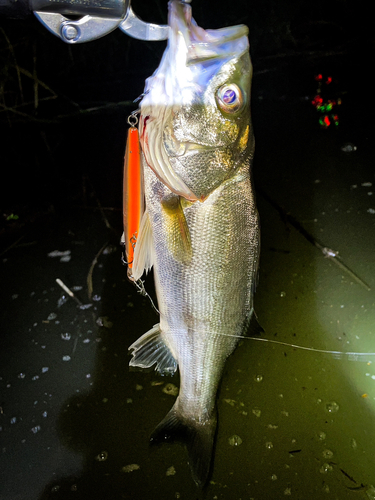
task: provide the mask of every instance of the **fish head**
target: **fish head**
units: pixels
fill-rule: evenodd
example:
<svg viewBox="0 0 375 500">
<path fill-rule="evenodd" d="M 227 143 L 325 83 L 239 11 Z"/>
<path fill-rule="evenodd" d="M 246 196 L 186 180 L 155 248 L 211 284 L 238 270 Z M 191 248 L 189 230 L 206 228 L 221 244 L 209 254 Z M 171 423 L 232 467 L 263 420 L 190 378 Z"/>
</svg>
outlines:
<svg viewBox="0 0 375 500">
<path fill-rule="evenodd" d="M 163 183 L 176 193 L 191 201 L 204 200 L 221 184 L 232 176 L 244 165 L 249 168 L 248 161 L 253 152 L 253 137 L 250 116 L 250 97 L 252 70 L 249 52 L 248 28 L 243 25 L 214 30 L 205 30 L 198 26 L 192 17 L 191 6 L 187 3 L 174 0 L 169 3 L 169 35 L 168 44 L 159 67 L 146 82 L 145 95 L 141 104 L 140 133 L 141 145 L 146 161 Z"/>
</svg>

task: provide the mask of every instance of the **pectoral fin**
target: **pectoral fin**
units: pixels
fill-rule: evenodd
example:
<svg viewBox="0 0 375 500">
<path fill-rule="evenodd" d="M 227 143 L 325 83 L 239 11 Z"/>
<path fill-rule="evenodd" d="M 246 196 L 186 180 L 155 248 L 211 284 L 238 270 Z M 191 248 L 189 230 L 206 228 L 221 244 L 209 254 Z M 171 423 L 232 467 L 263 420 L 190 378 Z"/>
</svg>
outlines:
<svg viewBox="0 0 375 500">
<path fill-rule="evenodd" d="M 173 375 L 177 369 L 177 362 L 162 338 L 159 323 L 150 330 L 140 337 L 137 341 L 132 344 L 129 348 L 133 357 L 128 366 L 144 369 L 150 368 L 156 363 L 155 370 L 164 375 L 166 374 Z"/>
<path fill-rule="evenodd" d="M 162 204 L 164 219 L 166 225 L 167 245 L 169 250 L 176 261 L 183 263 L 189 263 L 192 257 L 192 249 L 190 232 L 187 223 L 181 203 L 180 197 L 174 194 L 171 194 L 163 198 Z"/>
</svg>

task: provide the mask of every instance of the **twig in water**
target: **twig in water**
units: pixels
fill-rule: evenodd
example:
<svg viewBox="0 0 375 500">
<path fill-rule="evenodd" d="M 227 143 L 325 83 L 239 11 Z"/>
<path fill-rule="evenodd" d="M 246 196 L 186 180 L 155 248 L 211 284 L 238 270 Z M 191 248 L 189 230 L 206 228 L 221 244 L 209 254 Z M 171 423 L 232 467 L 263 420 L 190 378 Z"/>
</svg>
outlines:
<svg viewBox="0 0 375 500">
<path fill-rule="evenodd" d="M 97 204 L 100 211 L 105 224 L 108 229 L 114 230 L 110 224 L 105 214 L 102 206 L 99 199 L 98 198 L 95 191 L 90 179 L 88 176 L 85 176 L 84 179 L 85 180 L 89 183 L 92 190 L 92 193 L 95 199 Z"/>
<path fill-rule="evenodd" d="M 324 256 L 328 258 L 349 275 L 358 283 L 365 287 L 369 291 L 371 290 L 370 286 L 355 273 L 338 257 L 338 253 L 325 246 L 316 239 L 305 229 L 295 217 L 288 213 L 276 202 L 263 191 L 258 189 L 257 192 L 277 210 L 283 219 L 287 221 L 312 244 L 322 252 Z"/>
<path fill-rule="evenodd" d="M 97 263 L 99 257 L 102 253 L 108 244 L 110 242 L 106 242 L 97 253 L 92 262 L 87 276 L 87 281 L 88 297 L 90 301 L 92 296 L 93 290 L 92 277 L 94 268 Z"/>
<path fill-rule="evenodd" d="M 76 301 L 79 306 L 80 306 L 84 305 L 82 303 L 67 286 L 58 278 L 57 277 L 56 282 L 70 297 L 71 297 Z"/>
</svg>

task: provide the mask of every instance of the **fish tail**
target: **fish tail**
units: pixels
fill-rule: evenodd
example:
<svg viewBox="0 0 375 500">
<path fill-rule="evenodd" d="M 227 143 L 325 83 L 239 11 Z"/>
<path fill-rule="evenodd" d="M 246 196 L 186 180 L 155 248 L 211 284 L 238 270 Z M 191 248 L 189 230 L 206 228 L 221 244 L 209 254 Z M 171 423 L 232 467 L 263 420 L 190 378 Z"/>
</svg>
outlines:
<svg viewBox="0 0 375 500">
<path fill-rule="evenodd" d="M 189 463 L 193 479 L 199 488 L 203 488 L 207 482 L 210 471 L 214 445 L 217 419 L 215 413 L 214 416 L 202 423 L 183 417 L 179 412 L 175 405 L 154 430 L 150 438 L 150 444 L 158 444 L 165 441 L 169 442 L 178 441 L 186 445 L 189 456 Z"/>
</svg>

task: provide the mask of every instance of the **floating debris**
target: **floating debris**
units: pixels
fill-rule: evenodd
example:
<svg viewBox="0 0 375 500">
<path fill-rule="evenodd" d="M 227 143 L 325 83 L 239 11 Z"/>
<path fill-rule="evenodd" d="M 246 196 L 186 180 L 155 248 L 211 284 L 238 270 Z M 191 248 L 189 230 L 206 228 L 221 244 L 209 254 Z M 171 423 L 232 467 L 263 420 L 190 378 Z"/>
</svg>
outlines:
<svg viewBox="0 0 375 500">
<path fill-rule="evenodd" d="M 334 455 L 332 451 L 328 449 L 325 449 L 322 453 L 323 457 L 327 459 L 331 459 L 333 456 Z"/>
<path fill-rule="evenodd" d="M 261 415 L 261 410 L 258 408 L 254 408 L 253 410 L 252 408 L 252 413 L 257 417 L 259 418 Z"/>
<path fill-rule="evenodd" d="M 103 451 L 99 453 L 95 458 L 95 460 L 99 461 L 100 462 L 107 460 L 108 456 L 108 452 L 107 451 Z"/>
<path fill-rule="evenodd" d="M 356 151 L 357 149 L 357 145 L 356 147 L 353 143 L 347 142 L 349 143 L 345 143 L 340 149 L 342 149 L 340 150 L 346 153 L 350 153 Z"/>
<path fill-rule="evenodd" d="M 132 472 L 140 469 L 140 466 L 137 464 L 129 464 L 129 465 L 122 467 L 122 469 L 121 470 L 126 473 Z"/>
<path fill-rule="evenodd" d="M 176 471 L 174 466 L 172 466 L 168 468 L 166 472 L 166 476 L 172 476 L 176 474 Z"/>
<path fill-rule="evenodd" d="M 71 338 L 71 334 L 69 333 L 61 333 L 61 338 L 64 340 L 70 340 Z"/>
<path fill-rule="evenodd" d="M 71 359 L 72 358 L 68 355 L 64 355 L 66 356 L 63 356 L 62 360 L 65 361 L 70 361 Z"/>
<path fill-rule="evenodd" d="M 55 250 L 47 254 L 49 258 L 50 257 L 53 258 L 60 257 L 60 261 L 62 261 L 62 259 L 67 259 L 68 257 L 70 261 L 71 253 L 71 251 L 69 250 L 63 251 Z M 69 260 L 64 260 L 64 262 L 67 262 Z"/>
<path fill-rule="evenodd" d="M 233 407 L 236 403 L 236 401 L 232 399 L 224 399 L 223 401 L 227 403 L 228 404 Z"/>
<path fill-rule="evenodd" d="M 35 427 L 31 428 L 32 433 L 36 434 L 38 432 L 41 430 L 41 426 L 37 425 L 38 426 L 33 426 Z"/>
<path fill-rule="evenodd" d="M 48 321 L 52 321 L 52 320 L 56 319 L 57 315 L 56 313 L 50 313 L 48 317 L 47 318 Z"/>
<path fill-rule="evenodd" d="M 333 471 L 333 466 L 328 463 L 324 463 L 320 469 L 320 473 L 324 474 L 329 472 Z"/>
<path fill-rule="evenodd" d="M 326 404 L 326 411 L 328 411 L 330 413 L 335 413 L 339 410 L 339 406 L 335 401 L 331 401 Z"/>
<path fill-rule="evenodd" d="M 228 441 L 230 446 L 237 446 L 241 445 L 243 441 L 242 441 L 241 437 L 237 435 L 232 435 L 234 436 L 229 437 Z"/>
<path fill-rule="evenodd" d="M 163 388 L 162 391 L 167 394 L 173 396 L 177 396 L 179 392 L 179 389 L 175 385 L 171 383 L 167 383 Z"/>
<path fill-rule="evenodd" d="M 55 281 L 66 293 L 76 301 L 79 306 L 82 306 L 82 303 L 67 286 L 63 283 L 61 279 L 57 278 Z"/>
<path fill-rule="evenodd" d="M 104 317 L 100 317 L 96 320 L 96 324 L 99 326 L 101 326 L 109 329 L 112 328 L 113 324 L 113 322 L 109 321 L 108 317 L 106 316 L 102 316 Z"/>
</svg>

